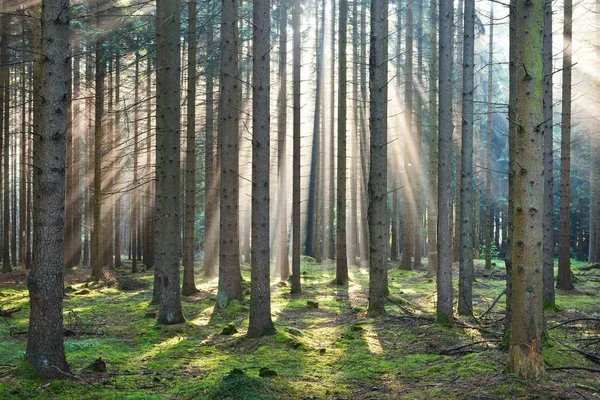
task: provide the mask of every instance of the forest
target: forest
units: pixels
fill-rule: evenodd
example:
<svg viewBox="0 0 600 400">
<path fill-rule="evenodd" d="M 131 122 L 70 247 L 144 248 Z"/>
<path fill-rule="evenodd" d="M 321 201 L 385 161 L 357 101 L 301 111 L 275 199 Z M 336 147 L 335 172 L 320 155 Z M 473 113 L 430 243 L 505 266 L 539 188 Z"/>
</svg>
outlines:
<svg viewBox="0 0 600 400">
<path fill-rule="evenodd" d="M 0 399 L 592 399 L 600 392 L 600 0 L 250 0 L 0 0 Z"/>
</svg>

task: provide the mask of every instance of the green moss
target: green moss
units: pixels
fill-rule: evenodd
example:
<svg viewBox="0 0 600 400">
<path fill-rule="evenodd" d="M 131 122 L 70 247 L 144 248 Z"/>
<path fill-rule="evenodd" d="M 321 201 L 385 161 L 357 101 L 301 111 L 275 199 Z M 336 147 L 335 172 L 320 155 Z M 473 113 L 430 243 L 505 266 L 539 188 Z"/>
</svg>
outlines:
<svg viewBox="0 0 600 400">
<path fill-rule="evenodd" d="M 437 311 L 435 320 L 438 325 L 445 327 L 450 327 L 452 326 L 452 322 L 448 315 L 444 313 Z"/>
</svg>

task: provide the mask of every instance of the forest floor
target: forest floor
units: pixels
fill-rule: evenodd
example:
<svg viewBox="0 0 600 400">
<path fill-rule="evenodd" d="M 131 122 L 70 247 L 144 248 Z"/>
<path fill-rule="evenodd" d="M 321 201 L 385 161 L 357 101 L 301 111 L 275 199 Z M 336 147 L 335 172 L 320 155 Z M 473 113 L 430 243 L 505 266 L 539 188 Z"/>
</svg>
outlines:
<svg viewBox="0 0 600 400">
<path fill-rule="evenodd" d="M 333 263 L 317 264 L 305 259 L 302 266 L 303 294 L 290 296 L 288 283 L 272 280 L 272 311 L 278 333 L 269 337 L 251 340 L 244 336 L 248 322 L 248 304 L 233 302 L 226 310 L 214 310 L 217 280 L 197 276 L 198 295 L 182 299 L 187 323 L 173 326 L 155 326 L 155 306 L 150 306 L 152 271 L 131 275 L 126 266 L 106 274 L 106 281 L 97 286 L 88 281 L 89 270 L 76 268 L 67 272 L 64 309 L 66 355 L 71 368 L 69 379 L 54 381 L 38 380 L 23 362 L 26 345 L 28 302 L 25 279 L 18 273 L 0 276 L 0 309 L 22 308 L 10 317 L 0 321 L 0 399 L 363 399 L 590 399 L 600 397 L 600 354 L 600 270 L 582 270 L 585 264 L 573 263 L 576 291 L 557 293 L 557 311 L 546 312 L 548 331 L 544 347 L 547 376 L 540 382 L 525 381 L 504 372 L 505 354 L 500 348 L 505 296 L 483 317 L 505 285 L 504 265 L 499 262 L 489 272 L 477 260 L 474 287 L 474 318 L 457 317 L 452 328 L 434 325 L 435 282 L 423 271 L 402 271 L 392 264 L 389 273 L 390 296 L 386 316 L 374 319 L 366 315 L 368 270 L 352 266 L 349 286 L 339 287 L 332 284 L 335 268 Z M 106 372 L 94 372 L 90 365 L 100 357 L 106 364 Z M 232 323 L 238 332 L 228 335 L 222 334 Z M 243 276 L 249 280 L 249 266 L 244 265 Z M 563 367 L 588 368 L 584 369 L 550 369 Z"/>
</svg>

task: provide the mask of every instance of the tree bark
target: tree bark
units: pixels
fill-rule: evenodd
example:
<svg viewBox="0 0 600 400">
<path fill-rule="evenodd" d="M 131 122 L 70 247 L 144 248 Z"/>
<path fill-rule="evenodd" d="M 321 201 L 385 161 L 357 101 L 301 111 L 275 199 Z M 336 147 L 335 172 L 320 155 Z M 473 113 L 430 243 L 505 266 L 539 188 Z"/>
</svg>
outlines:
<svg viewBox="0 0 600 400">
<path fill-rule="evenodd" d="M 544 374 L 542 354 L 543 313 L 542 257 L 542 245 L 540 241 L 543 234 L 542 224 L 543 206 L 543 116 L 542 98 L 543 86 L 542 48 L 543 38 L 543 0 L 534 0 L 526 2 L 517 2 L 517 41 L 510 44 L 515 47 L 519 63 L 515 80 L 518 90 L 514 124 L 518 125 L 515 140 L 514 163 L 519 172 L 514 174 L 514 204 L 513 261 L 516 273 L 512 278 L 512 314 L 509 350 L 507 360 L 507 371 L 531 379 L 539 379 Z"/>
<path fill-rule="evenodd" d="M 221 152 L 220 233 L 219 278 L 217 301 L 217 307 L 224 308 L 234 299 L 241 300 L 243 295 L 241 283 L 239 233 L 239 117 L 241 90 L 239 82 L 240 76 L 238 49 L 239 36 L 238 27 L 238 0 L 223 0 L 221 36 L 221 73 L 220 116 L 219 131 Z"/>
<path fill-rule="evenodd" d="M 157 283 L 160 287 L 160 305 L 157 323 L 170 325 L 186 322 L 181 309 L 180 288 L 180 253 L 181 249 L 180 228 L 180 70 L 180 0 L 158 0 L 156 13 L 157 37 L 156 126 L 156 177 L 154 243 Z"/>
<path fill-rule="evenodd" d="M 565 0 L 564 6 L 563 57 L 562 80 L 562 110 L 561 133 L 561 188 L 560 211 L 559 244 L 558 276 L 557 277 L 556 288 L 564 290 L 571 290 L 574 288 L 572 282 L 570 264 L 570 200 L 570 185 L 571 163 L 570 157 L 571 135 L 571 79 L 572 57 L 572 13 L 573 7 L 572 0 Z"/>
<path fill-rule="evenodd" d="M 44 70 L 44 75 L 38 74 L 37 78 L 42 78 L 39 105 L 38 135 L 35 136 L 34 177 L 35 186 L 34 215 L 34 256 L 28 281 L 28 285 L 31 305 L 27 341 L 26 360 L 33 365 L 38 375 L 44 378 L 62 378 L 70 372 L 65 356 L 62 307 L 63 289 L 65 181 L 66 155 L 68 56 L 68 32 L 69 28 L 67 0 L 42 1 L 41 22 L 41 45 L 40 52 L 43 56 L 35 56 L 40 72 Z"/>
<path fill-rule="evenodd" d="M 259 337 L 276 333 L 271 317 L 270 274 L 269 208 L 270 200 L 269 191 L 270 163 L 265 161 L 270 159 L 270 21 L 270 0 L 253 0 L 253 37 L 252 44 L 253 70 L 252 83 L 253 87 L 252 162 L 252 221 L 251 280 L 250 315 L 247 337 Z"/>
<path fill-rule="evenodd" d="M 441 324 L 450 324 L 452 320 L 452 256 L 452 238 L 450 234 L 452 222 L 452 171 L 451 167 L 452 137 L 453 126 L 452 121 L 452 68 L 453 60 L 452 41 L 453 7 L 452 3 L 448 1 L 441 1 L 439 12 L 439 101 L 438 107 L 439 125 L 438 156 L 438 244 L 437 298 L 436 309 L 436 321 Z"/>
<path fill-rule="evenodd" d="M 438 94 L 437 79 L 438 70 L 437 59 L 437 23 L 438 19 L 437 10 L 437 0 L 430 0 L 430 28 L 429 83 L 430 87 L 429 102 L 429 196 L 427 216 L 428 240 L 428 275 L 434 277 L 438 269 L 437 237 L 438 229 L 437 199 L 438 195 L 437 188 L 437 184 L 438 143 L 437 98 Z"/>
<path fill-rule="evenodd" d="M 347 283 L 348 279 L 348 265 L 346 235 L 346 190 L 347 186 L 346 177 L 346 158 L 347 154 L 346 131 L 346 121 L 347 109 L 346 105 L 347 87 L 347 70 L 346 51 L 347 35 L 348 7 L 347 0 L 340 0 L 339 5 L 339 55 L 338 102 L 338 120 L 337 155 L 338 165 L 337 186 L 337 206 L 336 210 L 337 214 L 336 237 L 337 250 L 336 257 L 336 285 L 343 285 Z"/>
<path fill-rule="evenodd" d="M 189 0 L 188 9 L 188 47 L 187 106 L 186 149 L 185 172 L 185 202 L 183 258 L 184 273 L 183 277 L 182 294 L 186 297 L 198 292 L 194 280 L 194 240 L 196 189 L 196 123 L 196 63 L 197 53 L 196 49 L 197 45 L 196 35 L 197 27 L 197 10 L 196 0 Z"/>
<path fill-rule="evenodd" d="M 300 64 L 301 52 L 300 23 L 300 17 L 301 7 L 300 0 L 293 0 L 292 15 L 293 39 L 293 148 L 292 209 L 292 262 L 291 293 L 301 293 L 300 264 L 301 241 L 300 216 L 300 196 L 301 186 L 300 143 L 301 139 L 300 124 L 300 100 L 301 68 Z"/>
<path fill-rule="evenodd" d="M 464 20 L 462 105 L 461 165 L 460 208 L 460 250 L 458 314 L 463 315 L 472 315 L 473 248 L 472 235 L 472 206 L 473 176 L 473 122 L 474 60 L 474 37 L 475 7 L 474 0 L 465 0 Z"/>
<path fill-rule="evenodd" d="M 369 246 L 369 300 L 368 313 L 374 315 L 385 313 L 384 302 L 388 290 L 387 283 L 387 263 L 389 238 L 387 208 L 387 132 L 388 68 L 387 64 L 388 56 L 388 0 L 371 0 L 371 23 L 369 69 L 370 93 L 370 114 L 369 118 L 370 136 L 370 162 L 368 186 L 369 212 L 367 217 L 370 235 Z"/>
<path fill-rule="evenodd" d="M 487 124 L 486 163 L 485 179 L 486 201 L 484 244 L 485 246 L 485 269 L 490 270 L 491 266 L 492 226 L 492 210 L 491 187 L 491 163 L 493 134 L 492 119 L 493 75 L 493 45 L 494 23 L 494 3 L 490 1 L 490 16 L 489 39 L 488 64 L 487 99 Z"/>
<path fill-rule="evenodd" d="M 544 151 L 543 155 L 544 169 L 544 186 L 543 241 L 543 286 L 544 308 L 555 309 L 554 270 L 554 200 L 553 189 L 554 185 L 553 170 L 553 91 L 552 36 L 553 32 L 552 23 L 552 0 L 544 0 L 543 68 L 543 102 L 544 124 Z"/>
</svg>

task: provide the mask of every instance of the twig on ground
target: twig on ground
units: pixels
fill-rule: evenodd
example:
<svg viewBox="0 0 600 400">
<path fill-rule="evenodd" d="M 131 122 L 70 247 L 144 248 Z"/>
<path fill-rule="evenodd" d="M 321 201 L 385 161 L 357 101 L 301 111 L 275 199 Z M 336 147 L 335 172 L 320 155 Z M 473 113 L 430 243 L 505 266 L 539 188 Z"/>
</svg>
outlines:
<svg viewBox="0 0 600 400">
<path fill-rule="evenodd" d="M 600 318 L 597 318 L 586 317 L 582 318 L 577 318 L 566 321 L 548 328 L 548 330 L 551 330 L 570 323 L 584 321 L 595 321 L 600 323 Z"/>
<path fill-rule="evenodd" d="M 581 370 L 585 371 L 590 372 L 600 373 L 600 369 L 586 367 L 574 366 L 564 366 L 560 367 L 555 367 L 545 368 L 546 371 L 557 370 Z"/>
<path fill-rule="evenodd" d="M 448 349 L 443 350 L 439 353 L 442 355 L 449 355 L 454 352 L 462 349 L 484 343 L 494 343 L 500 341 L 498 340 L 480 340 L 482 341 L 473 342 L 468 344 L 455 347 Z"/>
<path fill-rule="evenodd" d="M 482 318 L 490 312 L 499 300 L 503 294 L 504 295 L 506 292 L 506 286 L 499 295 L 498 295 L 490 306 L 479 318 Z"/>
</svg>

